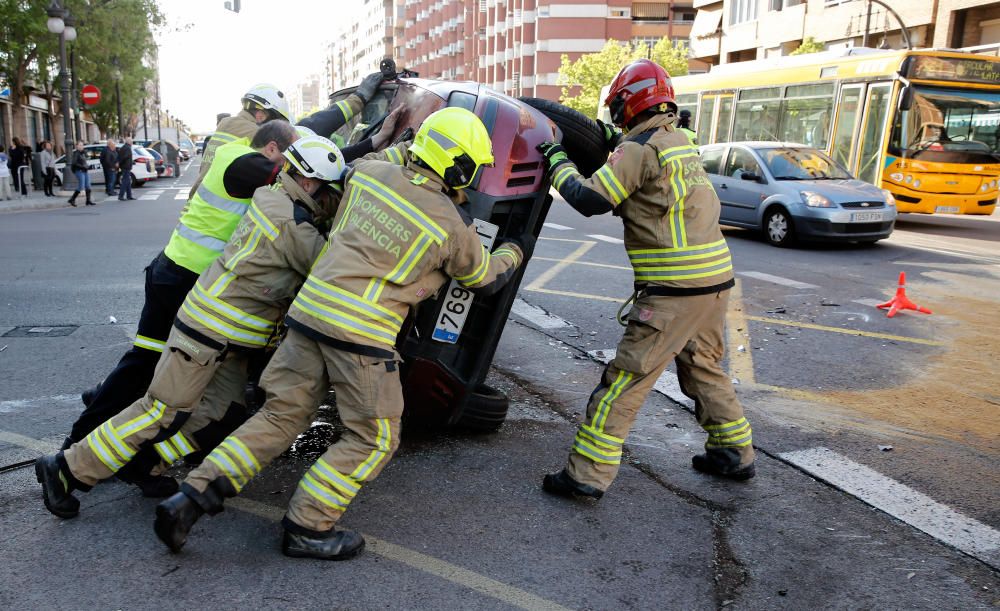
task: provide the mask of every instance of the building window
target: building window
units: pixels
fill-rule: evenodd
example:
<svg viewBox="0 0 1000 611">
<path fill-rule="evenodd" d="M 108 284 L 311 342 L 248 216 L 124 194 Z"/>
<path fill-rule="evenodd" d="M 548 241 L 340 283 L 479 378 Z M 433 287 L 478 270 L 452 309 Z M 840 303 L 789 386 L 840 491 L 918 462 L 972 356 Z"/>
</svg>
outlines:
<svg viewBox="0 0 1000 611">
<path fill-rule="evenodd" d="M 768 0 L 769 4 L 769 11 L 780 11 L 787 8 L 801 4 L 803 0 Z"/>
<path fill-rule="evenodd" d="M 759 0 L 733 0 L 730 5 L 730 17 L 729 24 L 734 25 L 748 22 L 756 20 Z"/>
</svg>

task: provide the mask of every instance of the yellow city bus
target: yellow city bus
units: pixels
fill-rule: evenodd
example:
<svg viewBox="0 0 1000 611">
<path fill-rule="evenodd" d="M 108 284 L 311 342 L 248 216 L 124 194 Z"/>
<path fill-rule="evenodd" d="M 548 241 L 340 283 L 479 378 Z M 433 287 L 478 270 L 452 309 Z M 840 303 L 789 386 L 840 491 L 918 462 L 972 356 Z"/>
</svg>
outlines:
<svg viewBox="0 0 1000 611">
<path fill-rule="evenodd" d="M 824 150 L 859 178 L 893 192 L 900 212 L 992 215 L 997 202 L 1000 173 L 1000 57 L 945 51 L 890 51 L 855 49 L 720 65 L 708 73 L 673 78 L 679 108 L 691 110 L 699 144 L 733 141 L 769 140 L 802 143 Z"/>
</svg>

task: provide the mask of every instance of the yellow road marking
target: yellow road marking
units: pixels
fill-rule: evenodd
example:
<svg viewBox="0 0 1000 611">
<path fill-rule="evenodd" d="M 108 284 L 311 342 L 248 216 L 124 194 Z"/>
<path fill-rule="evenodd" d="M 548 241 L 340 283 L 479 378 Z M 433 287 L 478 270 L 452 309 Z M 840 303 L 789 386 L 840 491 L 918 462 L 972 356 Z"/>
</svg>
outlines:
<svg viewBox="0 0 1000 611">
<path fill-rule="evenodd" d="M 565 291 L 543 288 L 536 288 L 528 287 L 524 290 L 541 293 L 557 295 L 592 300 L 606 301 L 620 304 L 625 301 L 628 297 L 612 297 L 595 295 Z"/>
<path fill-rule="evenodd" d="M 547 237 L 540 237 L 537 239 L 542 240 L 564 242 L 579 243 L 583 244 L 587 243 L 596 244 L 596 242 L 584 240 L 576 239 L 557 238 Z"/>
<path fill-rule="evenodd" d="M 801 328 L 857 336 L 896 341 L 933 346 L 942 346 L 946 344 L 940 341 L 917 338 L 881 333 L 827 326 L 795 321 L 756 316 L 745 316 L 749 320 L 777 325 Z"/>
<path fill-rule="evenodd" d="M 541 274 L 527 286 L 522 289 L 528 291 L 594 300 L 606 301 L 618 303 L 622 302 L 626 298 L 611 297 L 550 289 L 544 287 L 545 285 L 572 264 L 584 264 L 577 260 L 584 255 L 596 245 L 596 241 L 573 240 L 552 238 L 541 238 L 560 241 L 581 243 L 579 247 L 563 259 L 542 259 L 556 261 L 555 265 Z M 538 256 L 533 259 L 540 259 Z"/>
<path fill-rule="evenodd" d="M 736 279 L 734 287 L 730 290 L 729 304 L 727 315 L 727 335 L 730 376 L 739 379 L 741 384 L 752 385 L 756 384 L 748 323 L 745 313 L 742 292 L 742 282 Z M 745 350 L 741 353 L 738 348 L 742 344 Z"/>
<path fill-rule="evenodd" d="M 364 534 L 367 549 L 384 558 L 395 561 L 475 591 L 521 609 L 534 610 L 569 611 L 568 608 L 511 585 L 492 579 L 486 576 L 428 555 Z M 244 498 L 235 498 L 228 501 L 227 505 L 244 512 L 276 522 L 282 519 L 285 510 Z M 58 450 L 58 444 L 44 441 L 5 431 L 0 431 L 0 441 L 46 454 Z"/>
<path fill-rule="evenodd" d="M 596 267 L 605 268 L 628 271 L 631 272 L 632 268 L 630 267 L 582 261 L 572 261 L 571 264 Z M 546 257 L 533 256 L 531 260 L 536 260 L 556 262 L 565 262 L 565 259 L 552 258 Z"/>
</svg>

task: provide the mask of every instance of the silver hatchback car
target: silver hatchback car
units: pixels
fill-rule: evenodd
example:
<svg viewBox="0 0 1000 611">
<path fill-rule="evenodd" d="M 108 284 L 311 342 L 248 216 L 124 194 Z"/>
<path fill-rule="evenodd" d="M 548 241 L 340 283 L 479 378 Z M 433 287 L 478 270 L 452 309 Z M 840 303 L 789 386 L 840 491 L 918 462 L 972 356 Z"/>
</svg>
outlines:
<svg viewBox="0 0 1000 611">
<path fill-rule="evenodd" d="M 888 237 L 892 232 L 897 215 L 894 198 L 889 192 L 857 179 L 820 150 L 800 144 L 769 142 L 740 142 L 702 146 L 700 150 L 702 162 L 722 205 L 720 223 L 762 230 L 768 242 L 776 246 L 791 245 L 796 239 L 818 241 L 844 241 L 870 244 Z"/>
</svg>

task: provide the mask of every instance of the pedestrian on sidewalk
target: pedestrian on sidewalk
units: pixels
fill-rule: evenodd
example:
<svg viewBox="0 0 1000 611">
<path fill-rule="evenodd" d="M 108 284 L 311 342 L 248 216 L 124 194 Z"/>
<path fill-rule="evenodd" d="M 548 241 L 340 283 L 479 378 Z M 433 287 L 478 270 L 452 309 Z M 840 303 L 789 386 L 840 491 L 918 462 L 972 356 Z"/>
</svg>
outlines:
<svg viewBox="0 0 1000 611">
<path fill-rule="evenodd" d="M 11 200 L 12 197 L 10 163 L 10 159 L 5 150 L 4 145 L 0 144 L 0 199 Z"/>
<path fill-rule="evenodd" d="M 118 153 L 117 160 L 120 173 L 118 199 L 119 201 L 132 200 L 136 199 L 132 196 L 131 183 L 131 171 L 133 166 L 132 143 L 132 136 L 125 136 L 123 146 L 118 149 Z"/>
<path fill-rule="evenodd" d="M 30 147 L 26 156 L 26 149 L 19 137 L 14 137 L 12 146 L 10 150 L 10 160 L 9 165 L 12 176 L 15 191 L 19 191 L 23 196 L 27 196 L 27 189 L 26 180 L 21 180 L 26 177 L 26 173 L 22 172 L 21 168 L 27 166 L 29 162 L 27 158 L 30 154 Z"/>
<path fill-rule="evenodd" d="M 568 203 L 585 216 L 613 212 L 623 219 L 626 250 L 634 271 L 634 293 L 623 338 L 588 403 L 585 417 L 578 429 L 565 468 L 543 478 L 543 490 L 559 496 L 601 498 L 614 479 L 621 464 L 624 442 L 649 391 L 671 361 L 675 362 L 682 392 L 695 401 L 695 416 L 707 435 L 703 453 L 692 456 L 692 467 L 700 472 L 735 481 L 755 477 L 752 431 L 734 391 L 732 381 L 720 365 L 724 350 L 724 329 L 730 290 L 734 285 L 732 257 L 719 226 L 720 202 L 687 135 L 676 126 L 677 108 L 669 73 L 651 60 L 639 60 L 625 66 L 613 82 L 606 101 L 616 126 L 627 130 L 626 135 L 609 134 L 609 161 L 589 178 L 584 178 L 557 142 L 540 144 L 554 186 Z"/>
<path fill-rule="evenodd" d="M 43 143 L 42 151 L 39 154 L 40 162 L 43 173 L 44 194 L 50 197 L 54 197 L 53 186 L 56 172 L 55 161 L 55 157 L 52 151 L 52 144 L 47 141 Z"/>
<path fill-rule="evenodd" d="M 118 166 L 118 157 L 117 146 L 113 139 L 108 139 L 105 149 L 101 152 L 100 159 L 105 181 L 105 190 L 107 195 L 111 196 L 115 194 L 115 190 Z"/>
<path fill-rule="evenodd" d="M 87 155 L 83 141 L 77 141 L 75 148 L 70 157 L 71 168 L 76 178 L 77 182 L 76 189 L 68 201 L 70 205 L 76 207 L 75 201 L 81 190 L 85 191 L 87 207 L 95 204 L 91 201 L 91 187 L 87 162 Z"/>
</svg>

